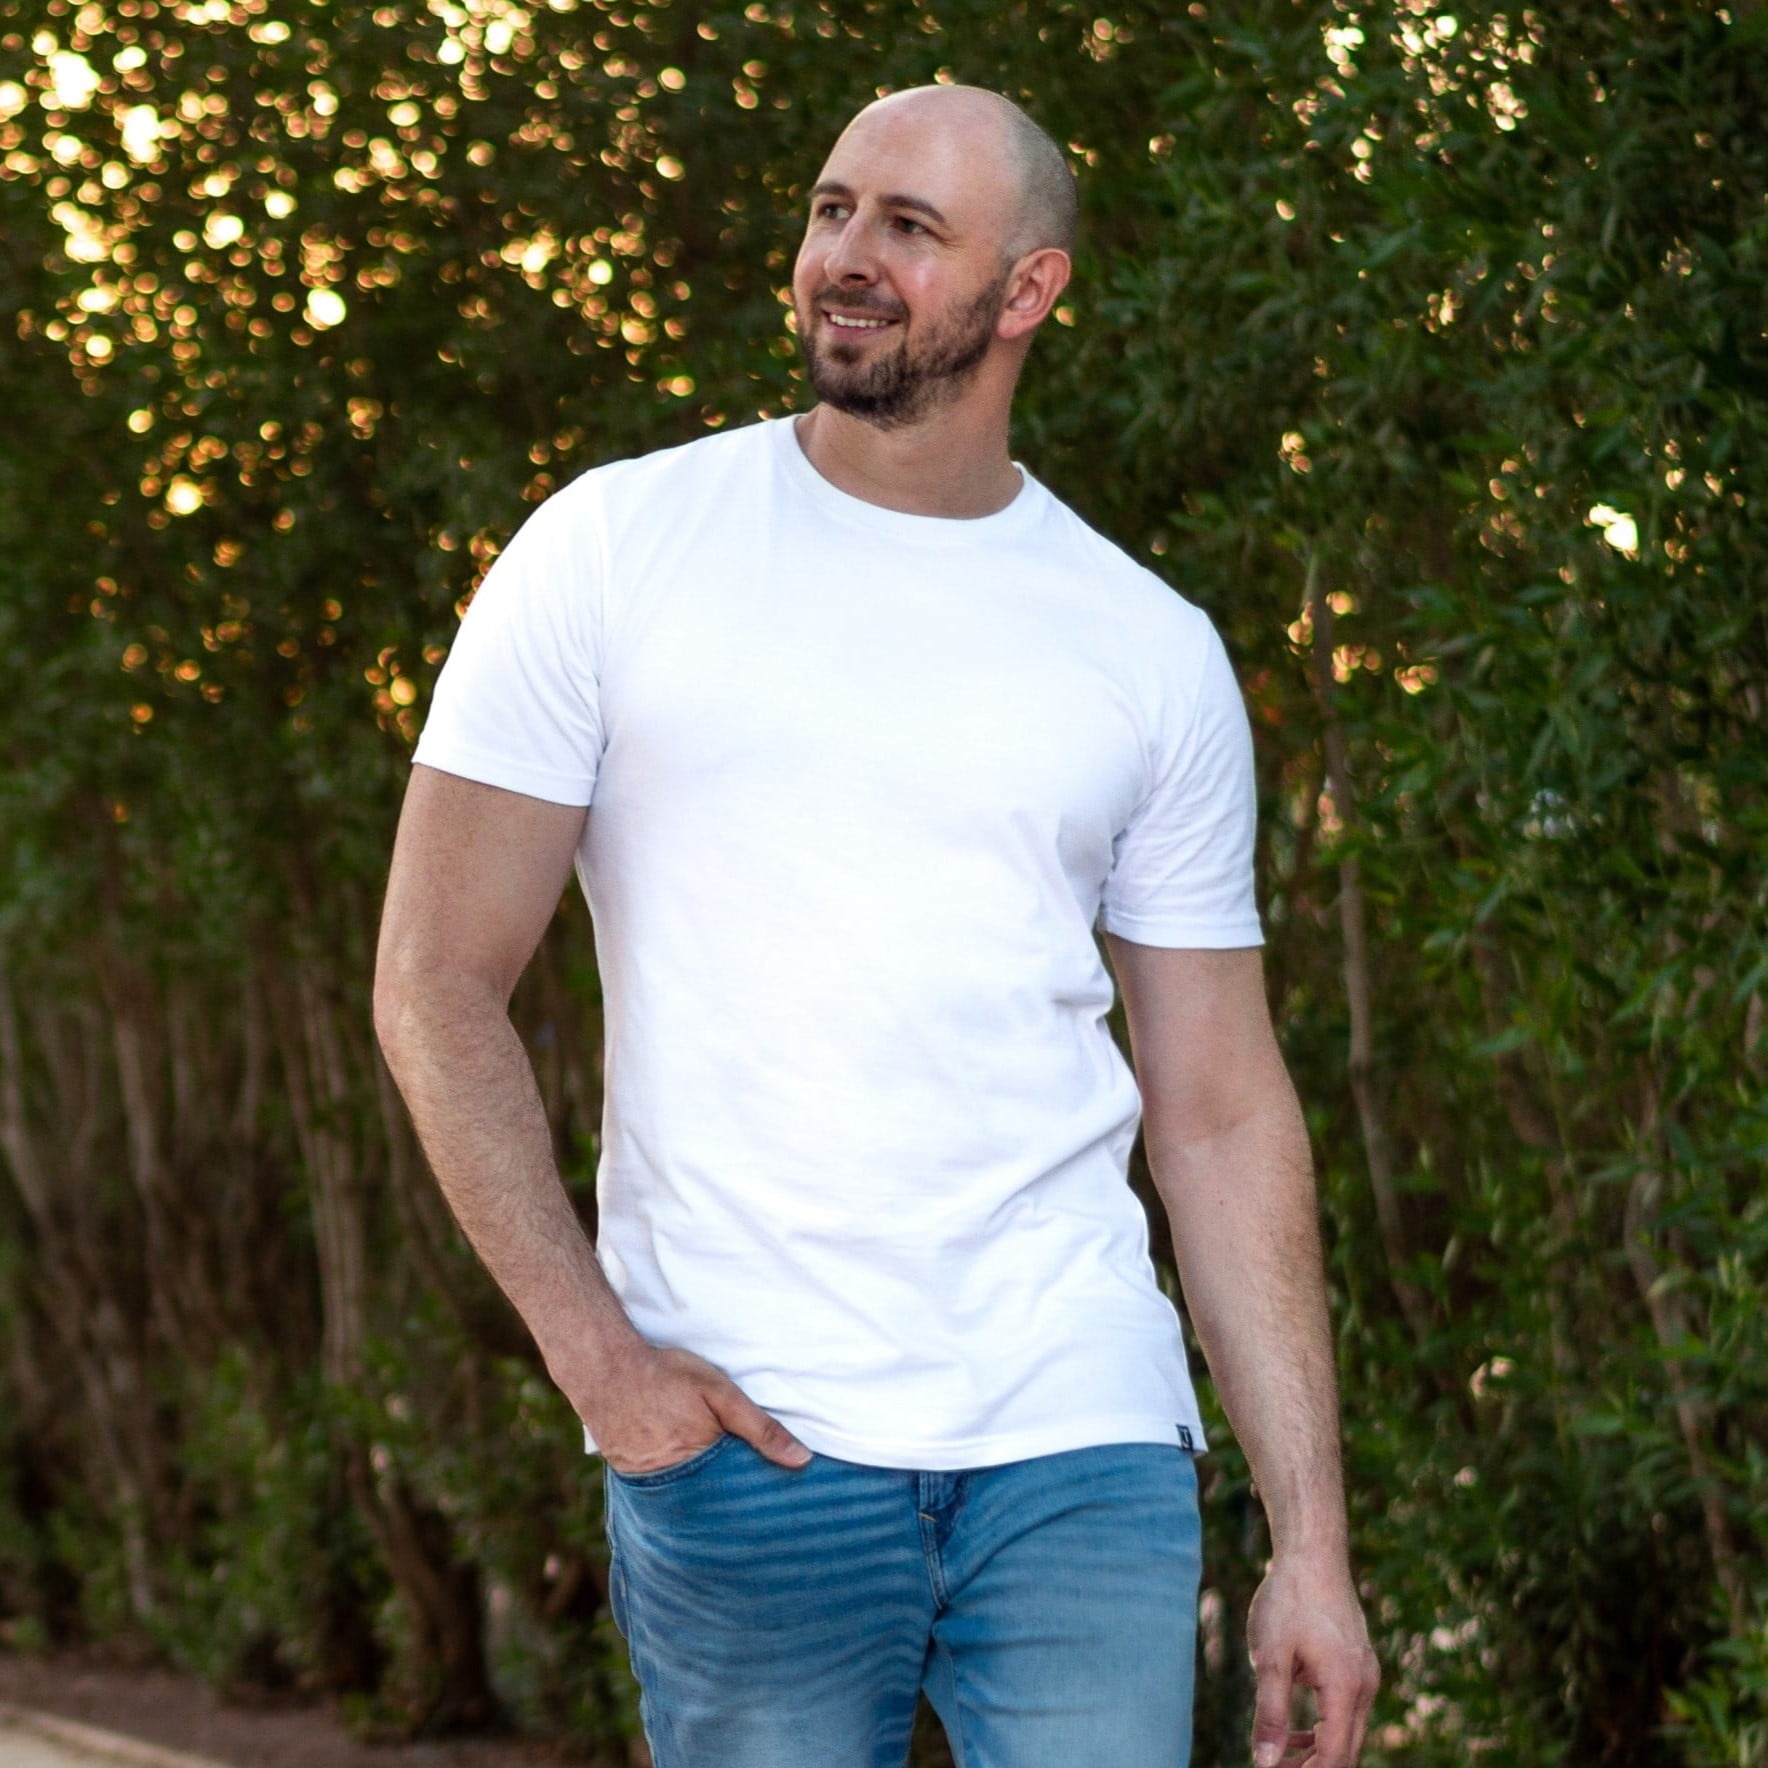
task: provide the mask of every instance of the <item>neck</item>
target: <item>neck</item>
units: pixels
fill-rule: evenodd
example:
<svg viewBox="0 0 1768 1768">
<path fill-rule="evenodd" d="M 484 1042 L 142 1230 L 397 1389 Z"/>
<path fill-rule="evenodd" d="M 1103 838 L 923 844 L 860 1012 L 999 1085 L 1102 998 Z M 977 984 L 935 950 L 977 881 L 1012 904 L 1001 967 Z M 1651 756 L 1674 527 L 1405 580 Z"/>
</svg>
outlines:
<svg viewBox="0 0 1768 1768">
<path fill-rule="evenodd" d="M 966 410 L 964 401 L 917 424 L 885 432 L 822 403 L 795 421 L 799 444 L 813 467 L 840 490 L 868 502 L 903 513 L 943 517 L 974 518 L 995 514 L 1009 505 L 1020 491 L 1021 478 L 1008 453 L 1007 408 Z"/>
</svg>

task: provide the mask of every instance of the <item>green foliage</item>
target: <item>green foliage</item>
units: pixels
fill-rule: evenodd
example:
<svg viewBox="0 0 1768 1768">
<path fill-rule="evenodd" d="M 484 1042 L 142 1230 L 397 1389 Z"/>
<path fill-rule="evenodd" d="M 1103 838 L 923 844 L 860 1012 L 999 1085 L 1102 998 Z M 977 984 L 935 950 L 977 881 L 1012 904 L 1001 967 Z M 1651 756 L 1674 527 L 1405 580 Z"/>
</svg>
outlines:
<svg viewBox="0 0 1768 1768">
<path fill-rule="evenodd" d="M 601 1463 L 585 1455 L 580 1425 L 559 1393 L 524 1359 L 476 1359 L 425 1298 L 399 1338 L 371 1346 L 371 1382 L 356 1398 L 358 1423 L 383 1480 L 397 1474 L 410 1481 L 418 1496 L 448 1518 L 463 1554 L 483 1570 L 492 1624 L 487 1647 L 498 1688 L 514 1719 L 590 1751 L 613 1747 L 637 1730 L 637 1702 L 621 1641 L 598 1594 L 596 1570 L 605 1560 Z"/>
<path fill-rule="evenodd" d="M 181 1443 L 182 1505 L 197 1522 L 165 1558 L 167 1601 L 153 1633 L 168 1657 L 223 1687 L 322 1688 L 327 1685 L 324 1608 L 314 1593 L 346 1591 L 354 1602 L 385 1601 L 388 1582 L 363 1519 L 335 1490 L 332 1436 L 337 1426 L 326 1396 L 310 1377 L 267 1404 L 257 1372 L 243 1355 L 231 1350 L 204 1372 L 193 1394 Z"/>
<path fill-rule="evenodd" d="M 0 1390 L 0 1621 L 56 1634 L 72 1576 L 88 1630 L 143 1632 L 208 1673 L 356 1690 L 366 1714 L 435 1715 L 442 1671 L 386 1519 L 423 1516 L 432 1569 L 475 1568 L 496 1689 L 517 1718 L 607 1751 L 634 1728 L 634 1691 L 600 1594 L 599 1481 L 457 1237 L 424 1206 L 376 1088 L 363 985 L 404 768 L 460 605 L 526 509 L 583 468 L 803 402 L 781 303 L 802 197 L 839 122 L 875 90 L 950 76 L 1018 94 L 1072 151 L 1086 215 L 1076 286 L 1031 357 L 1014 448 L 1054 489 L 1218 620 L 1255 713 L 1270 991 L 1321 1168 L 1357 1553 L 1387 1674 L 1369 1761 L 1761 1764 L 1768 1716 L 1763 1637 L 1768 913 L 1768 554 L 1750 463 L 1765 452 L 1768 16 L 1759 7 L 1367 8 L 1287 0 L 1208 6 L 735 6 L 247 4 L 8 0 L 0 46 L 0 388 L 15 422 L 0 445 L 0 947 L 18 1048 L 0 1042 L 0 1320 L 17 1352 Z M 1198 1763 L 1243 1761 L 1250 1693 L 1238 1632 L 1266 1545 L 1243 1460 L 1212 1411 Z M 585 1178 L 597 1144 L 599 1001 L 584 916 L 569 913 L 517 998 L 564 1160 Z M 110 1296 L 122 1319 L 70 1327 L 68 1298 Z M 354 1359 L 344 1390 L 317 1379 L 325 1344 Z M 150 1052 L 145 1088 L 123 1086 L 129 1035 Z M 78 1397 L 56 1409 L 42 1372 L 68 1368 Z"/>
<path fill-rule="evenodd" d="M 1725 1640 L 1713 1648 L 1711 1667 L 1688 1687 L 1671 1693 L 1668 1702 L 1682 1737 L 1683 1758 L 1696 1768 L 1760 1768 L 1768 1759 L 1768 1642 L 1760 1626 L 1743 1640 Z"/>
</svg>

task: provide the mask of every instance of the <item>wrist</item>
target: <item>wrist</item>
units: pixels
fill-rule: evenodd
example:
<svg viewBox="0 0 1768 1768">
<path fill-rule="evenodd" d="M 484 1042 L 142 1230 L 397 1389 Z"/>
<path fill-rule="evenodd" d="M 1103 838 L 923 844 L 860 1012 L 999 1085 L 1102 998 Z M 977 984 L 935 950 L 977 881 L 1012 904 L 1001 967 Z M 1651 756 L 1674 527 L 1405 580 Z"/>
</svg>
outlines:
<svg viewBox="0 0 1768 1768">
<path fill-rule="evenodd" d="M 581 1412 L 650 1346 L 623 1315 L 617 1320 L 589 1321 L 552 1336 L 540 1346 L 549 1376 Z"/>
<path fill-rule="evenodd" d="M 1302 1564 L 1349 1564 L 1348 1522 L 1344 1510 L 1328 1508 L 1304 1514 L 1278 1514 L 1268 1507 L 1267 1516 L 1272 1544 L 1272 1560 Z"/>
<path fill-rule="evenodd" d="M 1316 1465 L 1305 1477 L 1290 1467 L 1265 1468 L 1270 1481 L 1259 1480 L 1257 1466 L 1253 1470 L 1253 1489 L 1265 1512 L 1274 1559 L 1310 1560 L 1348 1557 L 1349 1543 L 1348 1515 L 1343 1485 L 1334 1460 Z"/>
<path fill-rule="evenodd" d="M 1315 1587 L 1339 1583 L 1354 1584 L 1347 1540 L 1315 1536 L 1304 1541 L 1286 1539 L 1274 1546 L 1267 1571 Z"/>
</svg>

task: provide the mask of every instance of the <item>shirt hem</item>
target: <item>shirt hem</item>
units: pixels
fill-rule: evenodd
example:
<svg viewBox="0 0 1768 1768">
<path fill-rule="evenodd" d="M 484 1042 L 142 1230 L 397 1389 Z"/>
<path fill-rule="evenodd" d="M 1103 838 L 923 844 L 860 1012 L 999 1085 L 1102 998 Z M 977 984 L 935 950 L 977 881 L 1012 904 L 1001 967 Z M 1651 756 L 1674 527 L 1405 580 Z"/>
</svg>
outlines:
<svg viewBox="0 0 1768 1768">
<path fill-rule="evenodd" d="M 1255 921 L 1228 925 L 1169 922 L 1105 910 L 1101 912 L 1100 923 L 1106 931 L 1119 934 L 1135 942 L 1177 948 L 1221 950 L 1260 947 L 1265 943 L 1261 925 Z"/>
<path fill-rule="evenodd" d="M 1208 1449 L 1201 1421 L 1194 1415 L 1187 1418 L 1140 1413 L 1105 1415 L 1076 1419 L 1040 1429 L 936 1442 L 909 1442 L 899 1438 L 855 1437 L 796 1416 L 778 1405 L 767 1408 L 814 1453 L 863 1465 L 915 1471 L 955 1471 L 985 1467 L 1073 1450 L 1130 1443 L 1153 1443 L 1177 1447 L 1199 1456 Z M 586 1454 L 599 1454 L 587 1428 L 584 1432 Z"/>
<path fill-rule="evenodd" d="M 593 794 L 593 782 L 585 783 L 575 778 L 538 772 L 528 767 L 453 748 L 445 743 L 426 743 L 421 739 L 411 761 L 462 778 L 557 804 L 578 808 L 589 807 Z"/>
</svg>

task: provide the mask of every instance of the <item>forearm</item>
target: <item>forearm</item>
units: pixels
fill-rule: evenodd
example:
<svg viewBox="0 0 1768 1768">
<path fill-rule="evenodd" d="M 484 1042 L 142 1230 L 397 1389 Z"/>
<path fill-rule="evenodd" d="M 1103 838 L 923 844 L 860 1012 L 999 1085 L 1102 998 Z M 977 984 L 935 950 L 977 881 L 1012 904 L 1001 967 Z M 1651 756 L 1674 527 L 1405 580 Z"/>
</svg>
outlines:
<svg viewBox="0 0 1768 1768">
<path fill-rule="evenodd" d="M 530 1061 L 495 989 L 469 978 L 450 978 L 404 987 L 377 998 L 376 1024 L 384 1052 L 447 1202 L 472 1246 L 529 1327 L 554 1380 L 580 1410 L 614 1358 L 639 1336 L 605 1278 L 557 1172 L 547 1120 Z"/>
<path fill-rule="evenodd" d="M 1235 1120 L 1199 1137 L 1155 1117 L 1146 1125 L 1147 1149 L 1156 1184 L 1167 1210 L 1188 1309 L 1230 1422 L 1245 1453 L 1268 1515 L 1275 1551 L 1345 1551 L 1346 1516 L 1339 1448 L 1339 1408 L 1319 1238 L 1316 1193 L 1304 1123 L 1291 1084 L 1279 1065 Z"/>
</svg>

